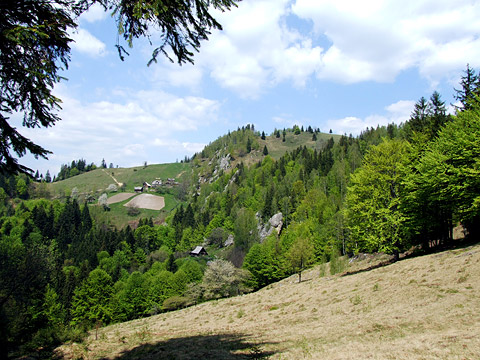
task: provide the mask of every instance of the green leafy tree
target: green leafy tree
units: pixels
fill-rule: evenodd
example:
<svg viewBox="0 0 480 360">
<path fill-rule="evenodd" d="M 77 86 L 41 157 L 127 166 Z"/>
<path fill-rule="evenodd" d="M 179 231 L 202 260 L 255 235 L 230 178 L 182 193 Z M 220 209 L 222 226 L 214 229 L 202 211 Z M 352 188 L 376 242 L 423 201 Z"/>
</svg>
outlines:
<svg viewBox="0 0 480 360">
<path fill-rule="evenodd" d="M 72 321 L 74 324 L 85 323 L 90 326 L 99 321 L 105 324 L 109 323 L 112 318 L 111 300 L 113 295 L 113 284 L 112 279 L 108 273 L 101 269 L 96 269 L 91 271 L 86 280 L 80 287 L 75 290 L 72 305 Z"/>
<path fill-rule="evenodd" d="M 173 277 L 173 275 L 171 272 L 164 270 L 152 275 L 150 281 L 148 298 L 150 303 L 151 309 L 150 311 L 156 312 L 161 311 L 164 301 L 168 298 L 176 295 Z"/>
<path fill-rule="evenodd" d="M 16 190 L 17 196 L 21 198 L 21 199 L 25 199 L 28 198 L 28 190 L 27 185 L 24 179 L 20 177 L 18 177 L 16 183 Z"/>
<path fill-rule="evenodd" d="M 299 284 L 301 281 L 301 277 L 302 271 L 306 269 L 314 260 L 314 247 L 312 243 L 309 238 L 303 237 L 298 237 L 294 242 L 288 251 L 286 256 L 289 263 L 291 271 L 298 273 L 299 279 Z"/>
<path fill-rule="evenodd" d="M 401 201 L 402 181 L 404 176 L 403 171 L 408 160 L 409 143 L 399 140 L 384 140 L 382 143 L 369 149 L 364 158 L 364 165 L 357 169 L 351 177 L 350 185 L 347 190 L 346 199 L 346 214 L 347 227 L 350 233 L 349 250 L 354 252 L 363 251 L 371 252 L 380 251 L 397 254 L 405 245 L 404 226 L 406 218 L 399 206 Z"/>
<path fill-rule="evenodd" d="M 274 237 L 269 237 L 261 244 L 254 244 L 245 257 L 242 267 L 247 270 L 252 274 L 252 286 L 257 289 L 265 286 L 284 277 L 285 273 L 285 269 L 284 260 L 278 244 L 278 240 Z"/>
<path fill-rule="evenodd" d="M 149 289 L 147 280 L 140 272 L 136 271 L 131 273 L 121 291 L 116 296 L 118 305 L 120 309 L 117 308 L 117 313 L 119 310 L 122 316 L 116 315 L 123 320 L 131 320 L 146 315 L 150 307 L 148 297 Z"/>
<path fill-rule="evenodd" d="M 245 270 L 236 268 L 232 263 L 224 260 L 215 260 L 209 263 L 205 272 L 201 286 L 203 291 L 203 297 L 206 299 L 213 299 L 238 295 L 242 294 L 251 290 L 245 285 L 249 277 L 249 273 Z"/>
<path fill-rule="evenodd" d="M 454 220 L 463 222 L 472 236 L 477 236 L 480 229 L 480 172 L 478 164 L 480 163 L 480 144 L 478 140 L 480 136 L 480 105 L 474 103 L 469 110 L 462 111 L 440 131 L 438 138 L 428 147 L 416 168 L 417 172 L 408 185 L 409 193 L 412 197 L 411 201 L 418 201 L 418 197 L 424 199 L 428 205 L 450 215 L 446 220 L 447 230 L 451 238 L 451 233 Z M 439 219 L 432 219 L 432 221 L 439 221 Z"/>
<path fill-rule="evenodd" d="M 257 225 L 257 221 L 253 210 L 245 208 L 241 208 L 237 213 L 234 225 L 235 245 L 242 250 L 247 251 L 253 244 L 259 240 L 258 235 Z"/>
<path fill-rule="evenodd" d="M 43 312 L 48 321 L 51 326 L 55 328 L 59 328 L 63 326 L 65 318 L 65 312 L 61 302 L 60 303 L 60 298 L 52 287 L 48 284 L 46 289 L 45 298 L 43 306 L 44 308 Z"/>
</svg>

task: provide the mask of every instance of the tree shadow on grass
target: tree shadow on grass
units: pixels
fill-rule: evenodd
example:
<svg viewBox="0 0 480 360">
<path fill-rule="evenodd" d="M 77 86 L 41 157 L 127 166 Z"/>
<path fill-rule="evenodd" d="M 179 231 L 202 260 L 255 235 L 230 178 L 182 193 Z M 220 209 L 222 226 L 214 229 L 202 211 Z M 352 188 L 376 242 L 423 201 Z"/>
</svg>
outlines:
<svg viewBox="0 0 480 360">
<path fill-rule="evenodd" d="M 224 360 L 251 359 L 267 359 L 276 352 L 262 349 L 268 343 L 259 343 L 250 341 L 247 335 L 237 334 L 220 334 L 218 335 L 200 335 L 177 338 L 170 339 L 153 343 L 148 343 L 140 345 L 133 349 L 121 353 L 116 359 L 153 359 L 178 360 L 201 359 Z"/>
<path fill-rule="evenodd" d="M 421 248 L 417 248 L 413 251 L 409 250 L 401 254 L 399 260 L 395 260 L 392 255 L 391 259 L 387 260 L 365 268 L 352 271 L 347 271 L 340 276 L 347 276 L 354 275 L 390 265 L 396 262 L 418 257 L 423 256 L 444 252 L 448 250 L 453 250 L 466 249 L 479 243 L 479 239 L 466 237 L 463 239 L 451 240 L 445 244 L 435 246 L 422 250 Z"/>
</svg>

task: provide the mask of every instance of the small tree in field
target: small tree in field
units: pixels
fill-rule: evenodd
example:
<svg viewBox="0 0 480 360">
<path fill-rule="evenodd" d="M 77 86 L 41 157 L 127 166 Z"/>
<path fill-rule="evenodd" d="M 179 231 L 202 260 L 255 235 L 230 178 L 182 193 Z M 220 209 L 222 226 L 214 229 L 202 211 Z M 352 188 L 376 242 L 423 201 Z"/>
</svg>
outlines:
<svg viewBox="0 0 480 360">
<path fill-rule="evenodd" d="M 110 210 L 108 203 L 108 198 L 106 193 L 104 193 L 99 197 L 98 201 L 98 205 L 102 206 L 106 211 Z"/>
<path fill-rule="evenodd" d="M 106 190 L 109 192 L 117 192 L 118 189 L 116 185 L 114 184 L 110 184 L 107 188 Z"/>
<path fill-rule="evenodd" d="M 301 275 L 302 271 L 306 269 L 306 267 L 312 263 L 314 259 L 314 249 L 313 245 L 308 238 L 302 237 L 298 237 L 295 241 L 287 253 L 287 258 L 290 264 L 291 268 L 293 272 L 297 272 L 299 276 L 299 284 L 301 281 Z"/>
<path fill-rule="evenodd" d="M 204 274 L 203 281 L 201 285 L 203 292 L 203 297 L 206 299 L 212 299 L 238 295 L 249 291 L 250 290 L 245 284 L 249 277 L 249 272 L 245 270 L 236 268 L 231 262 L 223 260 L 215 260 L 210 262 Z"/>
</svg>

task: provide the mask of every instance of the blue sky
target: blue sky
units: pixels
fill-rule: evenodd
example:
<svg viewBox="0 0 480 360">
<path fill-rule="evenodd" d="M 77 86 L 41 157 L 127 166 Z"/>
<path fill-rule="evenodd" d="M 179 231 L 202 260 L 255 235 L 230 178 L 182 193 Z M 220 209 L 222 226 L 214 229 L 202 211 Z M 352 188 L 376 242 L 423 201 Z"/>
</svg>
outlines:
<svg viewBox="0 0 480 360">
<path fill-rule="evenodd" d="M 58 173 L 61 164 L 82 158 L 100 165 L 102 159 L 121 168 L 144 164 L 174 162 L 201 150 L 203 146 L 228 132 L 251 122 L 258 130 L 270 133 L 276 128 L 290 127 L 295 124 L 318 127 L 322 131 L 357 135 L 367 127 L 407 121 L 416 101 L 422 96 L 429 97 L 436 89 L 448 105 L 453 102 L 453 92 L 468 62 L 475 69 L 480 69 L 480 2 L 466 0 L 366 0 L 244 0 L 233 11 L 215 14 L 225 31 L 215 31 L 195 56 L 195 65 L 180 66 L 160 57 L 157 64 L 146 67 L 153 48 L 145 39 L 136 41 L 123 63 L 119 58 L 115 46 L 117 38 L 114 20 L 99 7 L 94 7 L 80 18 L 78 28 L 73 34 L 72 53 L 70 67 L 63 75 L 69 80 L 56 85 L 55 94 L 63 100 L 60 123 L 48 129 L 21 129 L 23 134 L 53 152 L 48 161 L 25 157 L 19 161 L 44 174 L 48 168 L 52 176 Z M 158 34 L 152 33 L 152 40 L 158 39 Z"/>
</svg>

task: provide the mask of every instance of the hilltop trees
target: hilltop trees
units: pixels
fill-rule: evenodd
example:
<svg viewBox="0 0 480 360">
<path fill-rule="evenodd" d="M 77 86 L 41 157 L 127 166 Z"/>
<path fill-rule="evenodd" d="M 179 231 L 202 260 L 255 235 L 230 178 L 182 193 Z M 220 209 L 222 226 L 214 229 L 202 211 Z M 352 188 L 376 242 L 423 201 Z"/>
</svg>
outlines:
<svg viewBox="0 0 480 360">
<path fill-rule="evenodd" d="M 464 76 L 462 76 L 460 84 L 462 89 L 455 89 L 455 99 L 461 103 L 461 107 L 456 106 L 457 110 L 467 110 L 471 109 L 474 104 L 479 102 L 478 97 L 479 93 L 480 79 L 478 74 L 476 74 L 475 70 L 467 64 L 467 68 L 464 72 Z"/>
<path fill-rule="evenodd" d="M 426 100 L 423 96 L 416 104 L 408 122 L 404 126 L 404 131 L 406 139 L 413 143 L 420 140 L 414 138 L 420 134 L 424 137 L 424 142 L 429 141 L 436 137 L 440 128 L 444 126 L 447 122 L 451 120 L 450 116 L 446 114 L 445 102 L 441 100 L 441 97 L 439 93 L 435 91 L 431 96 L 429 100 Z"/>
</svg>

